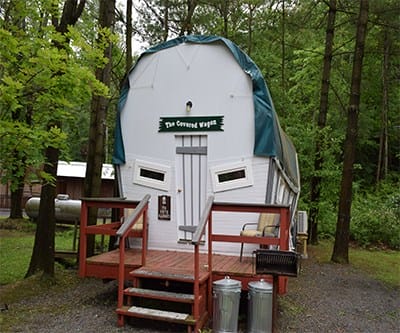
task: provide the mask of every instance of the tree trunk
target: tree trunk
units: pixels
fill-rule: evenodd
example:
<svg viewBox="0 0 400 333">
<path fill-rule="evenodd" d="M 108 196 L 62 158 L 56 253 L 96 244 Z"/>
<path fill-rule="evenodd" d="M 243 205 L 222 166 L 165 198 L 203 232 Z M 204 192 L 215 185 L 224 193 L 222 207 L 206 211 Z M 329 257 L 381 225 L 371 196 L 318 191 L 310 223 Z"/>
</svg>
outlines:
<svg viewBox="0 0 400 333">
<path fill-rule="evenodd" d="M 228 38 L 228 33 L 229 33 L 228 29 L 229 25 L 229 18 L 228 20 L 229 14 L 229 0 L 226 0 L 222 2 L 221 8 L 223 20 L 223 37 Z"/>
<path fill-rule="evenodd" d="M 169 29 L 169 2 L 168 0 L 164 0 L 164 9 L 163 26 L 163 40 L 164 42 L 167 41 L 168 37 Z"/>
<path fill-rule="evenodd" d="M 39 271 L 42 271 L 44 276 L 53 277 L 54 275 L 54 258 L 55 242 L 54 238 L 55 234 L 55 216 L 54 211 L 55 199 L 55 184 L 48 183 L 42 186 L 37 224 L 33 251 L 29 267 L 25 277 L 29 277 Z M 48 147 L 45 153 L 47 160 L 44 167 L 44 172 L 53 175 L 53 176 L 57 174 L 57 164 L 58 162 L 59 150 L 52 147 Z"/>
<path fill-rule="evenodd" d="M 283 91 L 283 95 L 286 96 L 285 71 L 286 73 L 285 65 L 286 49 L 285 44 L 285 40 L 286 26 L 285 28 L 286 22 L 285 1 L 286 0 L 282 0 L 282 10 L 281 31 L 281 50 L 282 54 L 281 63 L 281 86 Z"/>
<path fill-rule="evenodd" d="M 257 7 L 256 5 L 248 4 L 249 11 L 248 20 L 248 33 L 247 48 L 247 52 L 250 57 L 251 57 L 253 42 L 253 37 L 254 13 Z"/>
<path fill-rule="evenodd" d="M 179 35 L 182 36 L 186 33 L 187 34 L 191 34 L 192 32 L 192 18 L 197 5 L 197 0 L 187 0 L 187 11 L 186 16 L 183 22 L 182 23 L 181 29 Z"/>
<path fill-rule="evenodd" d="M 321 87 L 320 103 L 318 121 L 318 129 L 315 143 L 316 145 L 315 150 L 314 173 L 311 179 L 311 187 L 309 223 L 309 239 L 312 244 L 318 244 L 318 219 L 319 211 L 320 189 L 322 180 L 321 173 L 324 161 L 322 153 L 324 140 L 322 130 L 325 129 L 328 110 L 328 100 L 330 84 L 330 79 L 334 33 L 336 13 L 336 0 L 330 0 L 326 34 L 324 58 Z"/>
<path fill-rule="evenodd" d="M 37 225 L 33 250 L 29 267 L 25 277 L 27 277 L 41 270 L 44 276 L 54 277 L 54 262 L 55 214 L 54 203 L 56 192 L 55 184 L 48 183 L 42 186 L 40 200 L 39 211 L 37 221 Z M 59 22 L 55 17 L 52 22 L 57 31 L 62 34 L 66 33 L 69 26 L 76 23 L 82 12 L 85 4 L 85 0 L 78 1 L 76 0 L 66 0 L 64 6 L 61 18 Z M 46 162 L 44 166 L 44 171 L 56 179 L 57 175 L 57 170 L 58 158 L 60 153 L 58 149 L 50 146 L 45 150 L 45 158 Z M 55 126 L 60 127 L 61 125 L 58 120 L 54 120 L 49 123 L 48 128 Z M 58 48 L 62 48 L 66 46 L 54 40 L 54 45 Z M 55 75 L 59 75 L 57 72 Z"/>
<path fill-rule="evenodd" d="M 132 12 L 133 0 L 127 0 L 126 17 L 126 69 L 126 74 L 131 69 L 133 61 L 132 58 L 132 37 L 133 33 L 132 20 Z"/>
<path fill-rule="evenodd" d="M 24 177 L 18 177 L 17 182 L 17 189 L 11 189 L 10 202 L 11 200 L 10 213 L 9 218 L 12 219 L 18 219 L 23 217 L 22 210 L 22 203 L 24 188 Z"/>
<path fill-rule="evenodd" d="M 377 163 L 376 184 L 382 179 L 386 178 L 388 169 L 388 119 L 389 99 L 388 94 L 389 86 L 389 82 L 388 78 L 389 74 L 389 68 L 390 42 L 390 38 L 386 29 L 384 35 L 384 55 L 383 59 L 382 72 L 382 101 L 381 124 L 381 128 L 379 150 L 378 165 Z"/>
<path fill-rule="evenodd" d="M 344 155 L 340 196 L 339 201 L 339 208 L 337 220 L 336 233 L 334 247 L 331 260 L 340 263 L 349 263 L 348 253 L 350 229 L 352 194 L 353 170 L 353 166 L 355 159 L 355 153 L 358 131 L 358 121 L 360 102 L 360 93 L 362 68 L 368 16 L 368 0 L 360 0 L 360 9 L 357 24 L 357 30 L 353 64 L 351 88 L 348 110 L 348 119 L 346 135 L 344 146 Z"/>
<path fill-rule="evenodd" d="M 105 132 L 109 99 L 103 96 L 96 95 L 92 97 L 89 136 L 89 142 L 87 164 L 84 186 L 84 197 L 99 197 L 101 188 L 101 179 L 102 167 L 104 160 L 105 136 Z M 112 28 L 114 22 L 115 0 L 100 0 L 99 25 L 103 28 Z M 112 46 L 110 42 L 104 51 L 104 56 L 108 61 L 104 67 L 96 70 L 96 78 L 108 86 L 110 85 L 111 75 L 111 56 Z M 97 221 L 97 210 L 89 210 L 88 225 L 94 225 Z M 94 255 L 94 237 L 88 237 L 88 256 Z"/>
</svg>

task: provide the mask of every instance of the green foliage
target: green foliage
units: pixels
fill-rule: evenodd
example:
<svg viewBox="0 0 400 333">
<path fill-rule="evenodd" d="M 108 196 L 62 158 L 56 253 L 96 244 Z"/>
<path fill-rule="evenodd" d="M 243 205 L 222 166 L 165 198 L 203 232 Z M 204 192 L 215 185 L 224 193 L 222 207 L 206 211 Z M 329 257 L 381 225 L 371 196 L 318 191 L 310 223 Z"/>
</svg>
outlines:
<svg viewBox="0 0 400 333">
<path fill-rule="evenodd" d="M 398 179 L 394 178 L 380 184 L 376 189 L 364 190 L 357 189 L 357 184 L 354 184 L 354 193 L 352 207 L 352 214 L 350 228 L 350 234 L 351 240 L 364 247 L 380 247 L 396 249 L 400 249 L 400 193 Z M 332 239 L 335 237 L 337 217 L 337 205 L 330 201 L 328 195 L 323 195 L 324 199 L 319 204 L 318 228 L 320 239 Z M 306 206 L 302 201 L 299 206 Z"/>
<path fill-rule="evenodd" d="M 50 134 L 59 143 L 58 137 L 59 133 L 56 131 L 51 131 L 51 134 L 43 129 L 30 128 L 24 125 L 23 122 L 0 120 L 0 152 L 1 156 L 0 161 L 2 166 L 3 174 L 2 172 L 1 182 L 4 183 L 11 181 L 11 188 L 14 189 L 18 186 L 12 179 L 19 177 L 24 177 L 26 165 L 30 166 L 32 170 L 37 170 L 36 174 L 36 178 L 40 178 L 40 167 L 42 160 L 42 151 L 50 141 L 49 136 Z"/>
<path fill-rule="evenodd" d="M 357 193 L 353 201 L 351 226 L 350 230 L 352 239 L 362 246 L 388 246 L 394 249 L 400 249 L 400 191 L 399 187 L 388 183 L 382 183 L 375 192 L 370 191 Z"/>
<path fill-rule="evenodd" d="M 2 1 L 5 7 L 0 9 L 0 160 L 3 183 L 23 176 L 27 166 L 29 179 L 39 178 L 46 182 L 53 181 L 39 170 L 43 162 L 42 152 L 49 145 L 59 148 L 63 159 L 83 160 L 87 152 L 90 102 L 93 94 L 107 95 L 111 99 L 107 121 L 109 131 L 108 152 L 112 151 L 112 140 L 120 83 L 124 74 L 124 45 L 107 30 L 98 30 L 98 1 L 87 1 L 80 21 L 63 36 L 57 33 L 51 23 L 51 17 L 59 18 L 63 1 L 15 1 Z M 272 95 L 281 125 L 294 142 L 300 163 L 301 187 L 300 209 L 309 210 L 311 205 L 317 205 L 319 229 L 322 237 L 332 237 L 335 233 L 341 172 L 343 138 L 345 133 L 348 98 L 353 56 L 357 2 L 339 2 L 336 18 L 327 125 L 322 131 L 317 126 L 326 22 L 328 2 L 308 0 L 296 1 L 286 0 L 283 12 L 282 1 L 238 0 L 215 0 L 198 2 L 191 21 L 192 33 L 222 35 L 232 40 L 251 56 L 262 72 Z M 373 191 L 379 154 L 379 137 L 382 130 L 381 116 L 383 103 L 382 78 L 384 36 L 389 35 L 390 47 L 388 82 L 388 172 L 399 172 L 400 148 L 400 125 L 398 72 L 400 67 L 399 38 L 398 7 L 395 0 L 371 1 L 363 74 L 354 184 L 355 194 L 353 211 L 352 236 L 362 243 L 381 241 L 370 239 L 369 233 L 382 236 L 381 223 L 392 220 L 394 213 L 382 191 Z M 147 7 L 142 1 L 135 4 L 140 13 L 134 22 L 135 38 L 152 45 L 179 34 L 188 11 L 187 3 L 178 0 L 170 1 L 150 0 Z M 113 86 L 109 89 L 95 80 L 94 71 L 104 64 L 103 49 L 109 39 L 113 40 Z M 321 176 L 321 195 L 319 203 L 310 203 L 310 181 L 313 176 Z M 319 135 L 324 139 L 320 153 L 324 159 L 323 168 L 318 173 L 314 170 L 315 140 Z M 123 32 L 125 22 L 122 17 L 117 23 L 116 31 Z M 60 125 L 48 132 L 48 122 Z M 397 231 L 384 226 L 386 234 Z M 63 48 L 55 47 L 54 41 Z"/>
<path fill-rule="evenodd" d="M 37 178 L 46 183 L 54 180 L 40 170 L 44 162 L 43 153 L 44 149 L 50 146 L 58 149 L 62 152 L 61 157 L 67 158 L 70 154 L 68 145 L 69 133 L 63 129 L 63 124 L 74 123 L 73 128 L 82 128 L 81 123 L 77 121 L 89 104 L 92 94 L 107 95 L 108 89 L 95 79 L 94 70 L 104 63 L 102 44 L 94 46 L 76 29 L 72 29 L 65 35 L 56 32 L 50 20 L 51 16 L 59 16 L 58 11 L 54 12 L 54 1 L 41 3 L 42 6 L 38 8 L 36 2 L 26 1 L 15 1 L 13 5 L 7 4 L 10 16 L 0 16 L 0 136 L 1 140 L 0 151 L 0 163 L 2 167 L 1 182 L 10 182 L 12 190 L 19 186 L 19 179 L 28 172 L 27 178 Z M 105 39 L 111 38 L 109 32 L 101 31 Z M 21 4 L 21 11 L 16 10 Z M 78 138 L 83 137 L 80 132 Z M 25 24 L 21 24 L 24 19 Z"/>
<path fill-rule="evenodd" d="M 322 237 L 334 237 L 336 226 L 342 167 L 343 144 L 347 121 L 347 111 L 352 70 L 355 32 L 359 2 L 338 2 L 336 15 L 327 120 L 327 126 L 321 130 L 317 126 L 321 89 L 321 78 L 328 9 L 328 2 L 307 0 L 299 1 L 285 1 L 285 12 L 280 1 L 256 1 L 219 0 L 198 2 L 192 21 L 194 33 L 222 35 L 232 40 L 251 56 L 262 72 L 272 95 L 281 125 L 293 141 L 298 153 L 301 178 L 301 197 L 299 203 L 301 209 L 309 210 L 312 204 L 318 207 L 318 227 Z M 383 125 L 381 121 L 383 100 L 382 81 L 382 71 L 384 35 L 389 33 L 391 45 L 390 52 L 388 121 L 388 171 L 399 171 L 400 114 L 398 103 L 400 92 L 397 82 L 400 59 L 398 50 L 400 46 L 399 39 L 393 38 L 400 30 L 398 23 L 398 8 L 393 0 L 371 2 L 363 75 L 356 158 L 354 169 L 354 191 L 370 191 L 375 182 L 379 150 L 379 137 Z M 161 27 L 167 11 L 164 2 L 153 0 L 150 7 L 142 6 L 137 24 L 139 35 L 150 45 L 163 40 L 165 33 Z M 188 8 L 176 6 L 171 2 L 168 26 L 168 38 L 176 36 Z M 319 202 L 310 203 L 310 181 L 315 176 L 321 177 Z M 322 171 L 314 171 L 316 137 L 322 137 L 323 143 L 319 153 L 323 159 Z M 384 220 L 393 218 L 385 215 Z"/>
<path fill-rule="evenodd" d="M 330 202 L 331 201 L 326 199 L 321 201 L 319 205 L 318 226 L 318 234 L 320 239 L 333 239 L 335 236 L 337 216 L 337 207 Z"/>
</svg>

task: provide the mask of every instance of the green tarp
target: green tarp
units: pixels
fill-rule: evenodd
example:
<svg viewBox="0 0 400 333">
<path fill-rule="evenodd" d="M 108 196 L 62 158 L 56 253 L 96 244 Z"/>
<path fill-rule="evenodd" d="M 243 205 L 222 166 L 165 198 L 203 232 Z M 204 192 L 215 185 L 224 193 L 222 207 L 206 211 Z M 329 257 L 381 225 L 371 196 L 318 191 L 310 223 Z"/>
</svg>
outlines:
<svg viewBox="0 0 400 333">
<path fill-rule="evenodd" d="M 285 171 L 296 187 L 299 186 L 296 151 L 292 143 L 280 127 L 278 118 L 275 111 L 271 96 L 264 79 L 257 65 L 236 45 L 231 41 L 222 37 L 214 36 L 190 35 L 176 38 L 150 48 L 141 54 L 136 63 L 140 62 L 142 56 L 185 43 L 209 44 L 210 43 L 221 42 L 225 44 L 239 64 L 243 71 L 251 77 L 253 88 L 255 135 L 254 153 L 256 156 L 275 157 L 280 160 Z M 125 164 L 125 156 L 121 130 L 120 118 L 120 114 L 124 107 L 127 97 L 129 89 L 129 80 L 126 79 L 121 91 L 118 107 L 118 114 L 116 123 L 115 140 L 113 159 L 113 164 Z"/>
</svg>

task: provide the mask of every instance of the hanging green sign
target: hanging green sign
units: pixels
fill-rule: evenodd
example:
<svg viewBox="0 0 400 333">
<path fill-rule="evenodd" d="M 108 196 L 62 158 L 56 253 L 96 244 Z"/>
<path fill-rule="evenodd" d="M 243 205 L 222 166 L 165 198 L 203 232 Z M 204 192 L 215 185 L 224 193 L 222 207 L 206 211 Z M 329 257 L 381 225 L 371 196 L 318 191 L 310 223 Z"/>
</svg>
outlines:
<svg viewBox="0 0 400 333">
<path fill-rule="evenodd" d="M 182 132 L 205 131 L 223 131 L 223 116 L 202 116 L 200 117 L 160 117 L 159 132 Z"/>
</svg>

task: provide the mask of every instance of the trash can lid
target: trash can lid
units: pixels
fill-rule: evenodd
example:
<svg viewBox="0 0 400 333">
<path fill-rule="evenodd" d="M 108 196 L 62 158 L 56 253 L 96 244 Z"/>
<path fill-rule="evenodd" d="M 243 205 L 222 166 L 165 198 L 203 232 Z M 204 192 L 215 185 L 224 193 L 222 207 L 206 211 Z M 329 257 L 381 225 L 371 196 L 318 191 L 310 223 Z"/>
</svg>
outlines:
<svg viewBox="0 0 400 333">
<path fill-rule="evenodd" d="M 232 289 L 241 288 L 241 282 L 230 278 L 229 276 L 225 276 L 225 278 L 220 280 L 216 281 L 213 282 L 213 286 L 218 289 Z"/>
<path fill-rule="evenodd" d="M 256 291 L 267 292 L 272 292 L 273 288 L 273 286 L 271 283 L 267 282 L 263 279 L 259 280 L 261 281 L 253 281 L 248 283 L 248 288 Z"/>
</svg>

